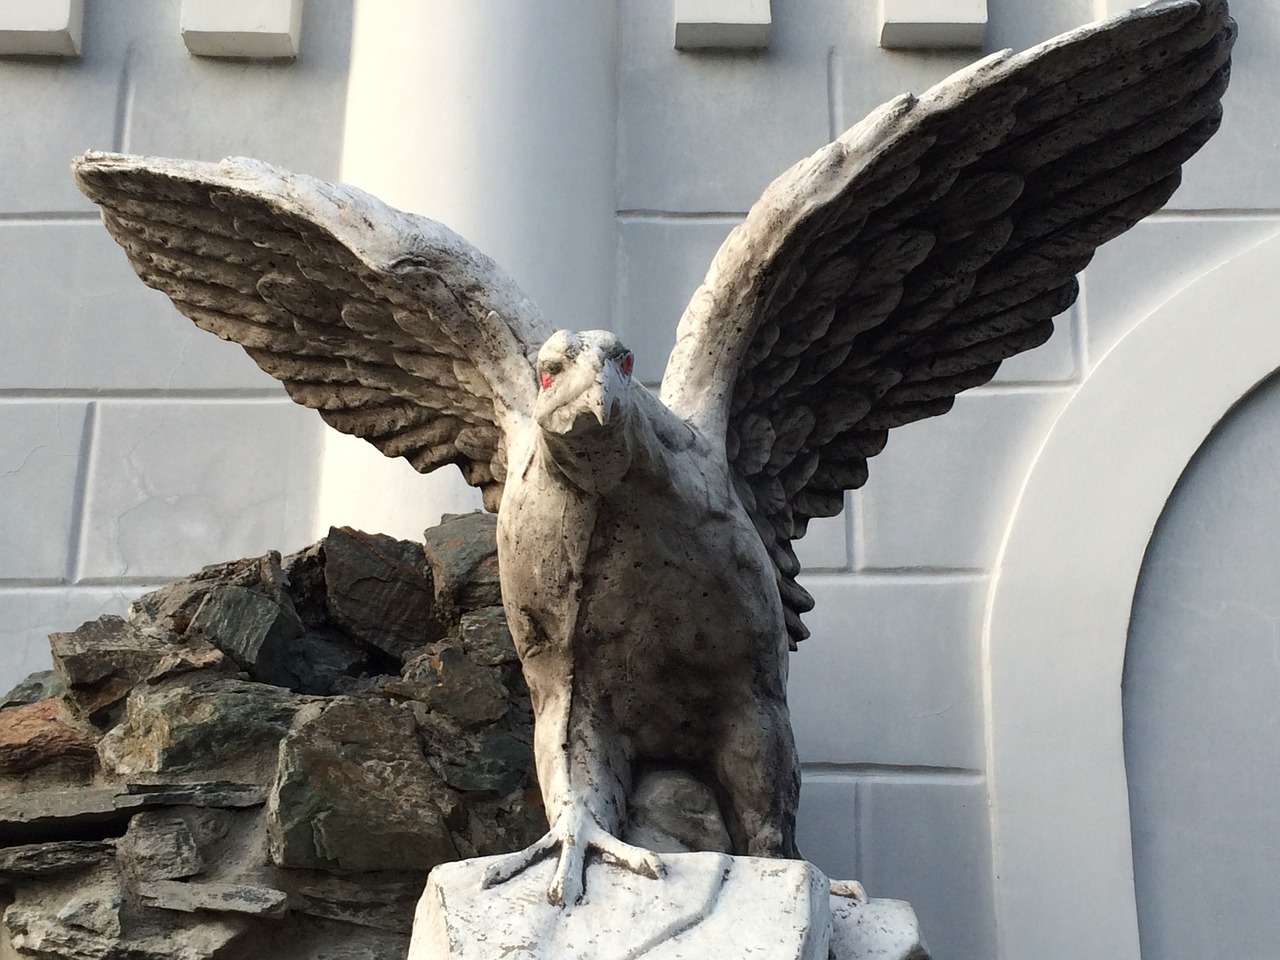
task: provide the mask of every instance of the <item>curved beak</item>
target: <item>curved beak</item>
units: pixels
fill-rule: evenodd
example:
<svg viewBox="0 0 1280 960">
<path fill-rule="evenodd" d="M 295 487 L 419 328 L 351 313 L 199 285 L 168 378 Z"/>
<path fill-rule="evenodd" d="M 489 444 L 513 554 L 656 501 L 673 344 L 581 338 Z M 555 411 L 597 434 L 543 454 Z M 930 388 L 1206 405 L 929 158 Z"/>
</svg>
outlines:
<svg viewBox="0 0 1280 960">
<path fill-rule="evenodd" d="M 628 385 L 628 379 L 619 369 L 617 362 L 606 358 L 597 373 L 593 384 L 589 387 L 584 396 L 587 408 L 595 417 L 601 426 L 607 426 L 619 413 L 626 396 Z"/>
</svg>

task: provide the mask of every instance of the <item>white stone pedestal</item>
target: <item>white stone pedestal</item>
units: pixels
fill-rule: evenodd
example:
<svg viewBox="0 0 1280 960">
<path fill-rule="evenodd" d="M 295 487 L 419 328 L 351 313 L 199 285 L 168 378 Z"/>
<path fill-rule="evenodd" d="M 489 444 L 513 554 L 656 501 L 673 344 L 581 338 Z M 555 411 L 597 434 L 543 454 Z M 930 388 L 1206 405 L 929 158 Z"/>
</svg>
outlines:
<svg viewBox="0 0 1280 960">
<path fill-rule="evenodd" d="M 713 853 L 664 854 L 667 873 L 660 881 L 641 877 L 610 864 L 594 862 L 588 868 L 585 899 L 568 908 L 553 907 L 545 897 L 555 864 L 552 857 L 507 882 L 486 890 L 480 884 L 490 857 L 445 864 L 433 870 L 417 910 L 408 960 L 637 960 L 738 960 L 744 956 L 772 960 L 927 960 L 912 910 L 902 901 L 858 901 L 829 895 L 829 881 L 816 867 L 804 862 L 727 856 Z"/>
</svg>

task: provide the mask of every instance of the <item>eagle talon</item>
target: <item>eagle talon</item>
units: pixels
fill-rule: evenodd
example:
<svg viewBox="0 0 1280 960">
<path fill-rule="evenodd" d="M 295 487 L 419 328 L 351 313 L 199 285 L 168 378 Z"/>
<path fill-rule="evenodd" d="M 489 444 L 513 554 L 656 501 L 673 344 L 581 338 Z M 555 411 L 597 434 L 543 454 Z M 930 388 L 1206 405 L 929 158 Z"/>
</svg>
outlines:
<svg viewBox="0 0 1280 960">
<path fill-rule="evenodd" d="M 557 906 L 569 906 L 581 902 L 585 888 L 586 858 L 588 851 L 595 850 L 606 860 L 640 875 L 656 880 L 665 875 L 665 867 L 660 857 L 652 851 L 623 842 L 598 825 L 591 816 L 566 814 L 558 818 L 555 826 L 536 842 L 523 850 L 503 857 L 488 868 L 483 879 L 483 887 L 488 888 L 511 879 L 545 857 L 556 847 L 560 848 L 555 874 L 547 893 L 548 901 Z"/>
</svg>

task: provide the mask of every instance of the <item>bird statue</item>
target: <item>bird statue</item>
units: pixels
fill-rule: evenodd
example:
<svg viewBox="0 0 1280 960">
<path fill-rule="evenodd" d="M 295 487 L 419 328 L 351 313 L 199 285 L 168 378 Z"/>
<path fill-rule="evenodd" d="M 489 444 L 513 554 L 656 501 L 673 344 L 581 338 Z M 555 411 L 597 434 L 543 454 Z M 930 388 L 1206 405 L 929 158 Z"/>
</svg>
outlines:
<svg viewBox="0 0 1280 960">
<path fill-rule="evenodd" d="M 365 193 L 241 158 L 209 163 L 90 153 L 74 161 L 75 177 L 142 278 L 203 329 L 238 344 L 298 402 L 317 410 L 327 423 L 427 472 L 452 462 L 496 513 L 503 603 L 534 705 L 536 768 L 551 830 L 538 843 L 496 861 L 487 880 L 498 884 L 542 857 L 559 855 L 548 897 L 559 905 L 579 901 L 591 852 L 654 878 L 663 872 L 660 855 L 622 839 L 636 772 L 647 764 L 682 769 L 714 792 L 734 854 L 796 858 L 795 815 L 801 777 L 786 702 L 788 651 L 807 634 L 800 616 L 812 607 L 792 545 L 812 518 L 837 515 L 894 427 L 947 412 L 959 391 L 990 381 L 1002 360 L 1043 343 L 1078 292 L 1076 277 L 1099 247 L 1166 203 L 1179 183 L 1181 166 L 1218 130 L 1235 28 L 1223 0 L 1163 0 L 1015 54 L 1006 50 L 976 62 L 923 94 L 899 96 L 777 178 L 725 241 L 683 315 L 658 396 L 633 379 L 633 354 L 609 331 L 557 331 L 496 264 L 441 224 L 392 209 Z"/>
</svg>

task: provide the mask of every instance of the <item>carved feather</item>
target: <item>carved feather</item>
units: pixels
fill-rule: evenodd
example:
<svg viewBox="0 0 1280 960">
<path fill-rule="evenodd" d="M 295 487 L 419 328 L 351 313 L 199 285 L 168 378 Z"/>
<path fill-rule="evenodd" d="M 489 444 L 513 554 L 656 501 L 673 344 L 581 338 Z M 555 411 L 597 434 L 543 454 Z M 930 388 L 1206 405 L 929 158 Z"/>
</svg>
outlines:
<svg viewBox="0 0 1280 960">
<path fill-rule="evenodd" d="M 887 429 L 948 411 L 957 393 L 990 380 L 1002 360 L 1045 342 L 1055 317 L 1077 297 L 1075 274 L 1086 266 L 1097 248 L 1167 202 L 1179 181 L 1181 166 L 1218 128 L 1235 27 L 1222 0 L 1166 0 L 1058 38 L 1020 54 L 997 52 L 918 97 L 899 97 L 777 179 L 725 242 L 682 318 L 661 391 L 664 402 L 712 436 L 724 435 L 744 501 L 773 555 L 793 641 L 807 634 L 798 617 L 812 602 L 794 582 L 796 567 L 789 539 L 802 535 L 809 519 L 839 513 L 845 491 L 866 481 L 866 458 L 880 451 Z"/>
<path fill-rule="evenodd" d="M 216 164 L 90 153 L 73 164 L 79 188 L 102 207 L 104 222 L 144 281 L 163 292 L 202 329 L 241 344 L 263 370 L 282 381 L 293 400 L 318 410 L 329 425 L 370 442 L 388 456 L 403 457 L 423 473 L 452 462 L 482 491 L 486 506 L 496 511 L 505 474 L 507 435 L 530 417 L 536 392 L 532 362 L 551 329 L 537 309 L 492 261 L 439 223 L 394 210 L 360 191 L 285 172 L 258 161 L 233 159 Z"/>
</svg>

